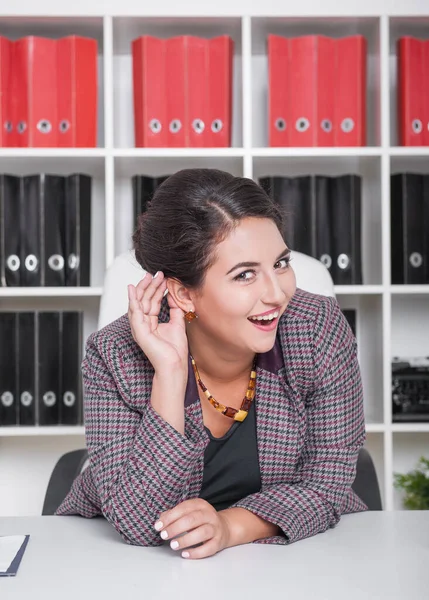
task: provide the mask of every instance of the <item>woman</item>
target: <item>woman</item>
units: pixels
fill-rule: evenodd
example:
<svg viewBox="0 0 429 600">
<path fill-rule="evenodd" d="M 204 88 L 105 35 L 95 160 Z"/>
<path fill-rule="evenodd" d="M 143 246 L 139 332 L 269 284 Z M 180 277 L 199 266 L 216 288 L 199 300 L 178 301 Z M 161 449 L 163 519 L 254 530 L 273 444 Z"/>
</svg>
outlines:
<svg viewBox="0 0 429 600">
<path fill-rule="evenodd" d="M 250 542 L 286 544 L 324 531 L 338 522 L 341 514 L 368 509 L 350 487 L 354 480 L 358 453 L 365 440 L 362 388 L 353 335 L 335 300 L 297 290 L 289 251 L 281 235 L 282 223 L 277 207 L 255 182 L 212 169 L 188 169 L 171 176 L 158 189 L 146 213 L 142 215 L 133 240 L 137 259 L 147 273 L 137 286 L 129 286 L 129 312 L 89 338 L 83 368 L 85 392 L 85 423 L 90 465 L 78 478 L 56 514 L 104 515 L 130 544 L 157 546 L 165 540 L 185 558 L 205 558 L 227 547 Z"/>
</svg>

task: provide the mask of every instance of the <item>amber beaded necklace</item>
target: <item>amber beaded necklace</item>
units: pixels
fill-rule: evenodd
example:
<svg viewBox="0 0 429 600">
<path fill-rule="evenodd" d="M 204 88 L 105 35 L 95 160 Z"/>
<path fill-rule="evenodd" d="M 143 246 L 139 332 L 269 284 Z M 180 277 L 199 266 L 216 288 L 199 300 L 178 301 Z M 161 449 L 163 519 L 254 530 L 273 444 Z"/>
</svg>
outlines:
<svg viewBox="0 0 429 600">
<path fill-rule="evenodd" d="M 214 398 L 201 380 L 197 366 L 192 356 L 191 357 L 191 361 L 196 379 L 200 387 L 214 408 L 226 416 L 234 419 L 234 420 L 242 422 L 247 416 L 255 395 L 256 383 L 256 360 L 257 356 L 255 355 L 251 371 L 248 387 L 240 409 L 237 409 L 232 407 L 228 407 L 220 403 Z"/>
</svg>

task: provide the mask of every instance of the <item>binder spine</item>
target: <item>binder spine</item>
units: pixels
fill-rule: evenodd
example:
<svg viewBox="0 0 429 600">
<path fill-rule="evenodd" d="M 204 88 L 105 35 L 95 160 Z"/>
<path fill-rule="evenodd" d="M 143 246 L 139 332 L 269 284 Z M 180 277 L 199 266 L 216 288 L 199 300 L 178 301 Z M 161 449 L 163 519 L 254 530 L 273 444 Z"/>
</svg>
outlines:
<svg viewBox="0 0 429 600">
<path fill-rule="evenodd" d="M 12 312 L 2 312 L 0 315 L 0 412 L 0 426 L 8 426 L 17 425 L 18 421 L 17 400 L 18 395 L 17 360 L 17 320 L 16 313 Z"/>
<path fill-rule="evenodd" d="M 61 386 L 59 410 L 59 423 L 63 425 L 79 425 L 82 421 L 82 390 L 80 369 L 82 357 L 82 336 L 83 312 L 62 312 L 60 315 L 60 333 L 61 339 L 60 347 L 61 359 L 60 363 L 61 371 Z"/>
<path fill-rule="evenodd" d="M 22 426 L 30 426 L 35 425 L 36 421 L 36 325 L 35 312 L 20 312 L 18 315 L 18 370 L 19 378 L 18 382 L 19 402 L 19 424 Z"/>
<path fill-rule="evenodd" d="M 43 246 L 42 242 L 43 228 L 42 207 L 40 183 L 40 175 L 24 176 L 21 180 L 21 248 L 22 252 L 21 265 L 21 277 L 22 285 L 30 287 L 41 286 L 44 278 L 43 272 L 44 262 Z"/>
<path fill-rule="evenodd" d="M 90 257 L 91 235 L 91 188 L 92 180 L 90 176 L 79 174 L 75 174 L 66 178 L 65 189 L 65 245 L 66 267 L 66 286 L 90 286 Z"/>
<path fill-rule="evenodd" d="M 42 284 L 46 286 L 65 286 L 64 230 L 64 223 L 65 219 L 64 212 L 64 177 L 55 175 L 47 175 L 43 174 L 40 176 L 41 202 L 42 215 L 41 224 L 41 232 L 44 262 L 42 273 L 44 277 Z"/>
<path fill-rule="evenodd" d="M 58 424 L 59 416 L 60 382 L 60 337 L 59 316 L 59 312 L 38 312 L 38 327 L 37 331 L 38 339 L 38 424 L 42 426 L 53 425 Z"/>
<path fill-rule="evenodd" d="M 21 283 L 21 254 L 20 221 L 20 178 L 10 175 L 0 175 L 0 283 L 2 287 L 11 286 L 19 286 Z"/>
</svg>

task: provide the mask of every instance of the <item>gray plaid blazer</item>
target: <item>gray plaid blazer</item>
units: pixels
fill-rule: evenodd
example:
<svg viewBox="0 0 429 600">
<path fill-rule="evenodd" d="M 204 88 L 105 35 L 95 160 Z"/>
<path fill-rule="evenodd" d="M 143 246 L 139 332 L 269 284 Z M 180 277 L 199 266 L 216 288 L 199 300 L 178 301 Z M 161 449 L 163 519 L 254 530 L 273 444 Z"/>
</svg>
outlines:
<svg viewBox="0 0 429 600">
<path fill-rule="evenodd" d="M 324 531 L 338 524 L 341 514 L 368 510 L 351 488 L 355 475 L 358 454 L 366 439 L 361 378 L 357 357 L 355 338 L 335 299 L 313 294 L 297 289 L 279 323 L 277 339 L 272 350 L 258 357 L 255 404 L 257 427 L 257 440 L 262 487 L 260 491 L 243 498 L 235 504 L 280 527 L 281 535 L 260 539 L 254 543 L 288 544 Z M 201 406 L 192 369 L 190 368 L 185 404 L 185 435 L 180 434 L 154 411 L 150 402 L 153 367 L 132 337 L 128 319 L 125 315 L 89 337 L 82 366 L 85 396 L 85 425 L 90 464 L 75 480 L 70 491 L 55 514 L 62 515 L 80 514 L 85 517 L 103 515 L 116 529 L 127 543 L 148 546 L 161 545 L 163 541 L 153 527 L 160 513 L 187 499 L 198 497 L 203 480 L 204 454 L 209 438 L 204 428 Z M 168 303 L 164 299 L 159 318 L 165 323 L 169 318 Z"/>
</svg>

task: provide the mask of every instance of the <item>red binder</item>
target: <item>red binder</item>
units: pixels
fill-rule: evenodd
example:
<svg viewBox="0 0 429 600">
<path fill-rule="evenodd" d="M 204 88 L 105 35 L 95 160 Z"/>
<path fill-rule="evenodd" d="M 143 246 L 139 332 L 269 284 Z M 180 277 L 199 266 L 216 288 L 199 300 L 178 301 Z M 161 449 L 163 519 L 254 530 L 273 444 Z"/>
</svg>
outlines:
<svg viewBox="0 0 429 600">
<path fill-rule="evenodd" d="M 317 127 L 316 131 L 317 141 L 317 146 L 324 146 L 322 147 L 334 146 L 334 114 L 335 98 L 337 86 L 335 68 L 336 40 L 325 36 L 318 36 L 317 43 L 317 106 L 316 110 L 317 116 Z"/>
<path fill-rule="evenodd" d="M 167 92 L 169 88 L 166 88 L 166 63 L 167 41 L 150 36 L 142 36 L 132 42 L 134 113 L 135 147 L 167 147 L 168 122 L 167 117 Z"/>
<path fill-rule="evenodd" d="M 209 55 L 208 60 L 209 69 L 205 76 L 208 81 L 208 93 L 209 105 L 206 144 L 206 146 L 217 147 L 227 147 L 231 146 L 232 131 L 232 97 L 233 75 L 233 61 L 234 43 L 231 37 L 224 35 L 212 39 L 207 42 Z"/>
<path fill-rule="evenodd" d="M 97 40 L 76 36 L 71 36 L 60 39 L 56 42 L 57 46 L 57 138 L 59 147 L 95 147 L 97 143 Z"/>
<path fill-rule="evenodd" d="M 7 147 L 12 145 L 13 139 L 13 122 L 11 98 L 12 98 L 12 68 L 13 42 L 0 35 L 0 147 Z"/>
<path fill-rule="evenodd" d="M 336 100 L 334 125 L 336 146 L 364 146 L 366 142 L 366 39 L 362 36 L 358 35 L 336 40 L 337 52 L 337 61 L 335 96 Z"/>
<path fill-rule="evenodd" d="M 426 136 L 424 131 L 427 127 L 425 123 L 425 93 L 426 85 L 429 85 L 429 78 L 424 63 L 425 55 L 424 42 L 415 38 L 407 36 L 399 39 L 397 45 L 397 57 L 398 63 L 397 67 L 398 95 L 398 134 L 400 145 L 407 146 L 419 146 L 424 145 Z"/>
<path fill-rule="evenodd" d="M 270 147 L 290 146 L 290 133 L 292 124 L 290 118 L 289 55 L 289 39 L 275 35 L 268 35 L 268 92 L 269 96 L 268 109 L 268 141 Z"/>
<path fill-rule="evenodd" d="M 425 146 L 429 146 L 429 40 L 427 40 L 423 43 L 424 55 L 424 100 L 423 123 L 423 130 L 424 134 L 423 139 L 423 143 Z"/>
<path fill-rule="evenodd" d="M 17 94 L 14 119 L 17 125 L 16 145 L 22 147 L 55 147 L 57 143 L 57 103 L 56 62 L 56 41 L 51 39 L 31 36 L 15 41 L 13 72 L 16 85 L 15 92 Z"/>
<path fill-rule="evenodd" d="M 290 39 L 290 76 L 289 80 L 290 116 L 290 145 L 296 147 L 317 145 L 317 58 L 318 36 L 304 36 Z"/>
<path fill-rule="evenodd" d="M 166 139 L 168 147 L 186 147 L 186 116 L 189 99 L 188 94 L 186 65 L 188 36 L 177 36 L 166 41 L 166 92 L 164 100 L 167 106 L 167 126 Z"/>
<path fill-rule="evenodd" d="M 185 146 L 196 147 L 203 147 L 208 146 L 207 139 L 210 129 L 210 125 L 208 122 L 208 104 L 209 98 L 207 93 L 208 85 L 208 54 L 209 50 L 208 46 L 209 42 L 205 39 L 191 36 L 186 36 L 183 41 L 185 56 L 184 64 L 185 68 L 184 72 L 185 96 L 187 103 L 183 126 L 184 128 Z"/>
</svg>

